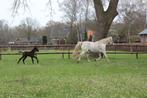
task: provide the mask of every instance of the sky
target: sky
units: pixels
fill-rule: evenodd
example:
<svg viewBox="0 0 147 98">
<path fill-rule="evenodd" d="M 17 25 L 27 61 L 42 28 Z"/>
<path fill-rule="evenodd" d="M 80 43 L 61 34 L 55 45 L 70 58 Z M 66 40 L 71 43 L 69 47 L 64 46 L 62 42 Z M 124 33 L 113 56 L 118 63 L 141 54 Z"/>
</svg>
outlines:
<svg viewBox="0 0 147 98">
<path fill-rule="evenodd" d="M 29 2 L 30 8 L 30 12 L 29 10 L 25 11 L 23 9 L 19 9 L 18 11 L 18 15 L 17 13 L 14 18 L 12 15 L 12 8 L 13 0 L 0 0 L 0 20 L 6 20 L 9 25 L 12 26 L 16 26 L 20 24 L 21 20 L 23 20 L 27 17 L 31 17 L 31 18 L 36 20 L 40 25 L 41 26 L 45 26 L 47 22 L 51 20 L 58 21 L 62 21 L 62 18 L 61 18 L 63 15 L 60 9 L 59 8 L 57 3 L 56 0 L 52 0 L 52 4 L 53 12 L 51 17 L 50 12 L 50 11 L 48 7 L 46 5 L 48 1 L 49 0 L 28 0 Z"/>
</svg>

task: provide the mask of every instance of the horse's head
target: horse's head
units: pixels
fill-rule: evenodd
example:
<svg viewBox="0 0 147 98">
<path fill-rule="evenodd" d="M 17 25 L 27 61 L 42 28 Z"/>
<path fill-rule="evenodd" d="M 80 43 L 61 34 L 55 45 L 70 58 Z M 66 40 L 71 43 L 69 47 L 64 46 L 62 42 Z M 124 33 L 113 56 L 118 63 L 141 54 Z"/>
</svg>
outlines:
<svg viewBox="0 0 147 98">
<path fill-rule="evenodd" d="M 108 36 L 107 44 L 112 45 L 114 44 L 113 39 L 111 36 L 109 38 Z"/>
<path fill-rule="evenodd" d="M 33 50 L 36 52 L 39 52 L 39 49 L 35 46 Z"/>
</svg>

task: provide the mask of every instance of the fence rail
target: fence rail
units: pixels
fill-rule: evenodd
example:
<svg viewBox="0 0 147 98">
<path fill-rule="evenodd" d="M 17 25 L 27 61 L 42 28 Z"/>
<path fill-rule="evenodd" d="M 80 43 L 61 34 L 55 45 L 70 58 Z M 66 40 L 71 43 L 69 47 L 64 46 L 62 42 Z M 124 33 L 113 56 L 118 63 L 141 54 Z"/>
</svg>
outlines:
<svg viewBox="0 0 147 98">
<path fill-rule="evenodd" d="M 8 49 L 9 48 L 13 50 L 26 49 L 32 48 L 32 47 L 36 46 L 40 48 L 41 49 L 48 49 L 52 48 L 59 49 L 73 49 L 75 46 L 75 44 L 65 44 L 61 45 L 0 45 L 0 49 Z M 146 51 L 147 53 L 147 45 L 139 44 L 116 44 L 112 45 L 107 45 L 107 49 L 109 50 L 113 50 L 113 51 L 117 50 L 118 51 L 119 50 L 128 51 L 132 50 L 130 51 Z"/>
<path fill-rule="evenodd" d="M 57 49 L 64 50 L 68 50 L 67 52 L 63 51 L 59 52 L 52 52 L 36 53 L 40 55 L 49 54 L 61 54 L 63 59 L 65 56 L 63 55 L 67 54 L 69 59 L 70 59 L 71 56 L 69 55 L 72 54 L 71 50 L 73 50 L 75 46 L 74 44 L 67 44 L 69 45 L 65 44 L 67 45 L 0 45 L 0 59 L 2 59 L 2 55 L 20 55 L 20 53 L 1 53 L 1 50 L 2 52 L 4 48 L 4 50 L 7 49 L 18 50 L 22 50 L 22 49 L 24 50 L 29 49 L 35 46 L 36 46 L 40 49 L 46 49 L 44 50 L 51 49 Z M 135 54 L 137 59 L 138 59 L 138 55 L 141 54 L 146 54 L 147 52 L 147 47 L 146 45 L 138 44 L 117 44 L 113 45 L 107 45 L 107 50 L 110 51 L 114 51 L 112 52 L 106 52 L 109 54 Z M 126 52 L 121 52 L 121 51 L 125 51 Z"/>
</svg>

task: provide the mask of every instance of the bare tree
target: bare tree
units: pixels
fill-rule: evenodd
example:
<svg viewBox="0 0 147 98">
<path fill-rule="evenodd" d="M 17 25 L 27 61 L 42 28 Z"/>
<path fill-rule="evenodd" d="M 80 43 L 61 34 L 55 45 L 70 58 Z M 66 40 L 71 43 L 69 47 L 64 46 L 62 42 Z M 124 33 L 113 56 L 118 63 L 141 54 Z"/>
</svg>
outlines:
<svg viewBox="0 0 147 98">
<path fill-rule="evenodd" d="M 76 39 L 74 41 L 76 42 L 78 35 L 78 29 L 77 25 L 78 21 L 78 17 L 80 6 L 80 4 L 81 2 L 77 0 L 64 0 L 62 3 L 63 7 L 62 5 L 62 8 L 65 14 L 65 19 L 68 24 L 69 24 L 70 28 L 69 36 L 68 39 Z M 70 38 L 73 37 L 75 38 Z M 71 35 L 73 36 L 70 36 Z"/>
<path fill-rule="evenodd" d="M 22 20 L 22 23 L 25 27 L 25 32 L 27 36 L 28 41 L 30 41 L 30 38 L 34 30 L 38 28 L 38 24 L 37 21 L 28 17 L 26 19 Z"/>
<path fill-rule="evenodd" d="M 47 34 L 48 36 L 49 34 L 49 38 L 56 39 L 56 38 L 59 39 L 63 39 L 67 36 L 67 32 L 64 30 L 66 26 L 65 24 L 60 22 L 56 22 L 52 21 L 52 22 L 49 21 L 46 26 L 45 29 L 45 30 Z"/>
<path fill-rule="evenodd" d="M 119 8 L 118 10 L 120 14 L 119 13 L 119 18 L 117 19 L 117 23 L 114 23 L 113 27 L 115 27 L 116 34 L 119 36 L 120 40 L 124 39 L 128 42 L 131 42 L 139 39 L 138 34 L 140 32 L 145 28 L 146 24 L 146 4 L 145 2 L 141 2 L 141 0 L 136 1 L 138 0 L 133 1 L 135 0 L 131 0 L 129 1 L 123 1 L 119 4 Z M 113 29 L 114 31 L 114 28 Z"/>
<path fill-rule="evenodd" d="M 62 5 L 62 10 L 63 10 L 65 14 L 64 14 L 66 22 L 70 24 L 71 31 L 69 32 L 72 32 L 74 25 L 77 25 L 75 24 L 77 21 L 77 17 L 79 6 L 78 2 L 75 0 L 64 0 L 62 3 L 63 7 Z"/>
<path fill-rule="evenodd" d="M 13 38 L 13 37 L 10 32 L 10 28 L 5 20 L 0 20 L 0 36 L 1 34 L 0 39 L 0 44 L 8 44 L 8 41 L 12 40 L 10 39 Z"/>
<path fill-rule="evenodd" d="M 88 18 L 89 13 L 90 1 L 91 0 L 82 0 L 84 5 L 85 6 L 83 6 L 85 10 L 84 13 L 85 20 L 84 21 L 84 40 L 87 40 L 88 39 L 87 36 L 88 27 L 87 29 L 88 22 L 89 16 Z M 82 10 L 81 9 L 81 11 L 82 11 Z"/>
<path fill-rule="evenodd" d="M 97 19 L 97 32 L 95 34 L 95 40 L 96 40 L 106 37 L 109 31 L 111 25 L 114 19 L 118 14 L 117 9 L 118 1 L 120 0 L 111 0 L 109 1 L 109 5 L 107 9 L 106 10 L 105 12 L 104 7 L 102 3 L 102 0 L 93 0 L 96 13 Z"/>
<path fill-rule="evenodd" d="M 16 38 L 25 38 L 29 41 L 32 40 L 36 40 L 38 38 L 37 35 L 39 36 L 39 34 L 35 34 L 39 31 L 39 26 L 37 25 L 39 25 L 37 21 L 33 19 L 29 18 L 25 18 L 27 19 L 22 20 L 20 24 L 13 29 L 15 37 Z M 36 39 L 33 38 L 37 37 L 36 38 Z"/>
<path fill-rule="evenodd" d="M 104 6 L 102 2 L 104 0 L 93 0 L 94 5 L 96 13 L 97 21 L 97 32 L 95 33 L 95 37 L 97 41 L 99 39 L 107 36 L 109 30 L 112 23 L 112 22 L 117 15 L 118 13 L 117 14 L 117 9 L 118 1 L 120 0 L 110 0 L 108 1 L 109 3 L 108 9 L 105 12 L 104 7 Z M 28 7 L 27 2 L 27 0 L 14 0 L 14 2 L 13 6 L 14 12 L 17 12 L 17 10 L 20 6 L 21 3 L 25 3 L 23 4 L 24 8 L 27 7 Z M 73 3 L 73 4 L 76 9 L 72 9 L 73 14 L 74 13 L 71 17 L 71 22 L 74 22 L 75 20 L 75 16 L 76 16 L 75 12 L 77 11 L 77 3 L 76 2 L 81 0 L 71 0 L 69 1 Z M 71 29 L 73 25 L 74 24 L 71 24 Z M 66 0 L 67 3 L 69 0 Z M 72 3 L 68 3 L 70 4 Z"/>
</svg>

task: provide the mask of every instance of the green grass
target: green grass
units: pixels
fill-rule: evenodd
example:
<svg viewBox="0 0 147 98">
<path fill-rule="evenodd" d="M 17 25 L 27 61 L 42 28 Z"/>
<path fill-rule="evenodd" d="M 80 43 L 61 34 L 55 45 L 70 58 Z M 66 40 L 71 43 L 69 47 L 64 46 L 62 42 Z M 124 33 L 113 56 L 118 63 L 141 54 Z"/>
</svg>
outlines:
<svg viewBox="0 0 147 98">
<path fill-rule="evenodd" d="M 21 64 L 15 64 L 20 56 L 3 56 L 0 62 L 0 98 L 147 98 L 147 55 L 140 55 L 138 60 L 134 57 L 136 56 L 131 54 L 129 55 L 113 55 L 109 55 L 110 61 L 109 63 L 104 59 L 96 62 L 93 60 L 89 63 L 85 60 L 83 60 L 79 63 L 71 59 L 72 60 L 66 59 L 62 59 L 61 55 L 38 55 L 40 62 L 39 64 L 32 64 L 31 59 L 27 59 L 25 65 Z"/>
</svg>

